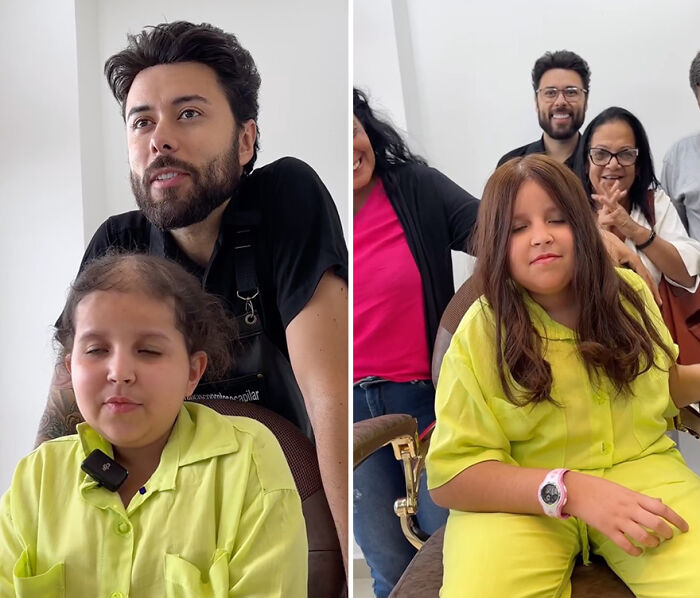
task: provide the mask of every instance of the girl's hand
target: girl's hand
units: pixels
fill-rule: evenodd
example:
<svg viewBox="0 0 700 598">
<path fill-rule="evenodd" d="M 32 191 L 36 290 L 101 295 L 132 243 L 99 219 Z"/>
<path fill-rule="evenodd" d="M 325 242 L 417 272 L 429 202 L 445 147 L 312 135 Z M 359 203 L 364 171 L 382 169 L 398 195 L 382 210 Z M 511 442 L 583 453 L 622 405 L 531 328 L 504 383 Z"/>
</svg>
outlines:
<svg viewBox="0 0 700 598">
<path fill-rule="evenodd" d="M 689 527 L 686 521 L 659 499 L 650 497 L 604 479 L 576 472 L 567 472 L 564 479 L 567 489 L 568 497 L 564 512 L 581 519 L 601 532 L 631 556 L 639 556 L 643 550 L 631 542 L 632 540 L 645 547 L 652 548 L 673 537 L 673 531 L 669 523 L 675 526 L 682 532 L 688 531 Z"/>
</svg>

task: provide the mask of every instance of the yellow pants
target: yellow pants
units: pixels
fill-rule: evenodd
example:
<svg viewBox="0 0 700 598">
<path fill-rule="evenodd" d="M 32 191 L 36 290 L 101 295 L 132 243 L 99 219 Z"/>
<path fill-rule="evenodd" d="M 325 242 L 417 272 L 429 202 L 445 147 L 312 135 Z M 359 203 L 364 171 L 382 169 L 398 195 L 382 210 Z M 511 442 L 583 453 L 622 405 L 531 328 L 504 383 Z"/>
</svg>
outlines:
<svg viewBox="0 0 700 598">
<path fill-rule="evenodd" d="M 440 598 L 568 598 L 571 593 L 570 577 L 577 555 L 581 553 L 587 561 L 589 549 L 603 557 L 611 568 L 639 598 L 700 598 L 700 478 L 687 467 L 677 451 L 673 450 L 659 455 L 653 455 L 620 464 L 595 474 L 647 495 L 661 499 L 689 523 L 690 530 L 683 534 L 674 527 L 674 537 L 636 557 L 630 556 L 598 531 L 575 518 L 560 520 L 538 515 L 522 515 L 502 513 L 471 513 L 451 511 L 446 528 L 443 559 L 444 575 Z"/>
</svg>

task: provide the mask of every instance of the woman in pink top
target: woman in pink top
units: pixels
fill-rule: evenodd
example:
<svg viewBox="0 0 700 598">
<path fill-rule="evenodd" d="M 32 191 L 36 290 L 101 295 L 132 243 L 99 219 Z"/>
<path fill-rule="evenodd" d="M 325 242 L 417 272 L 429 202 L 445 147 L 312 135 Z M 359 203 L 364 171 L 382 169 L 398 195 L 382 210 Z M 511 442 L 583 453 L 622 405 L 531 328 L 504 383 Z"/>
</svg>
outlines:
<svg viewBox="0 0 700 598">
<path fill-rule="evenodd" d="M 441 314 L 454 292 L 450 249 L 463 250 L 476 218 L 478 201 L 407 148 L 401 137 L 390 124 L 376 117 L 362 92 L 354 90 L 353 172 L 354 204 L 354 290 L 354 421 L 389 413 L 409 413 L 417 418 L 421 430 L 434 421 L 434 392 L 430 371 L 432 347 Z M 415 552 L 401 532 L 399 520 L 392 510 L 394 500 L 405 492 L 403 477 L 390 449 L 386 447 L 358 467 L 354 477 L 354 534 L 371 569 L 376 597 L 386 598 Z M 448 512 L 435 506 L 425 489 L 421 488 L 419 524 L 429 534 L 445 523 Z"/>
</svg>

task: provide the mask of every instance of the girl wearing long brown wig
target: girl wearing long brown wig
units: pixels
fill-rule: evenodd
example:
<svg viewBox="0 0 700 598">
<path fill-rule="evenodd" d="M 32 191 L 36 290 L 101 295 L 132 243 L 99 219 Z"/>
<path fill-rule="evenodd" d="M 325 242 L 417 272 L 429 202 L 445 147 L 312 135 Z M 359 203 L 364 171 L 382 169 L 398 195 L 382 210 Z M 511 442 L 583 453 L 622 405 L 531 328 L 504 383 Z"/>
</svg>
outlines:
<svg viewBox="0 0 700 598">
<path fill-rule="evenodd" d="M 477 282 L 484 295 L 467 312 L 444 359 L 436 396 L 437 423 L 428 457 L 429 486 L 436 503 L 451 509 L 445 534 L 443 596 L 570 596 L 570 571 L 579 552 L 587 563 L 590 549 L 601 555 L 637 596 L 697 596 L 700 589 L 692 564 L 700 553 L 699 525 L 700 479 L 686 465 L 666 432 L 666 419 L 697 398 L 700 368 L 675 365 L 677 352 L 648 289 L 633 272 L 611 266 L 581 183 L 569 170 L 546 156 L 532 155 L 503 164 L 488 181 L 480 207 L 476 231 Z"/>
</svg>

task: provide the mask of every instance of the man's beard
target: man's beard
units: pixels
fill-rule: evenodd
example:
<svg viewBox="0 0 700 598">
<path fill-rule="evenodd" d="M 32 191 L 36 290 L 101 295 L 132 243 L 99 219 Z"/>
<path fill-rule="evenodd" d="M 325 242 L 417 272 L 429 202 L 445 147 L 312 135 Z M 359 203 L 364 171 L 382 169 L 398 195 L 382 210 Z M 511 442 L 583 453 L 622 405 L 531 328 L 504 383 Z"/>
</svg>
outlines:
<svg viewBox="0 0 700 598">
<path fill-rule="evenodd" d="M 230 197 L 240 182 L 240 167 L 238 157 L 238 137 L 235 136 L 233 145 L 228 152 L 221 154 L 199 169 L 188 163 L 166 155 L 159 156 L 149 166 L 140 178 L 132 172 L 130 176 L 132 190 L 139 208 L 151 224 L 162 230 L 170 230 L 186 227 L 202 221 L 215 209 Z M 151 195 L 151 180 L 155 170 L 172 167 L 187 173 L 191 179 L 191 190 L 183 195 L 183 191 L 178 187 L 165 188 L 158 191 L 160 197 L 157 201 Z"/>
<path fill-rule="evenodd" d="M 585 114 L 583 110 L 577 110 L 571 109 L 567 112 L 571 115 L 570 125 L 565 128 L 555 128 L 550 117 L 550 110 L 543 111 L 538 109 L 538 116 L 539 124 L 542 129 L 550 138 L 558 140 L 566 140 L 571 138 L 577 134 L 585 119 Z"/>
</svg>

